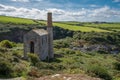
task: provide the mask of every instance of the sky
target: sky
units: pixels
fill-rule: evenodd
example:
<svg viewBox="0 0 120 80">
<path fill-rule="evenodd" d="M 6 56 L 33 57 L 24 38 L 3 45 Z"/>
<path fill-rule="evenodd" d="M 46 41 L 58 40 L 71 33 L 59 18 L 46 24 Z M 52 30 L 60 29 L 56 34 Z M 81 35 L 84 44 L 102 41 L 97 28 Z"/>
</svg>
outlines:
<svg viewBox="0 0 120 80">
<path fill-rule="evenodd" d="M 52 12 L 53 14 L 53 20 L 56 21 L 71 21 L 88 22 L 98 21 L 105 22 L 120 22 L 120 0 L 0 0 L 0 15 L 12 16 L 17 17 L 28 18 L 33 19 L 46 20 L 47 12 Z"/>
</svg>

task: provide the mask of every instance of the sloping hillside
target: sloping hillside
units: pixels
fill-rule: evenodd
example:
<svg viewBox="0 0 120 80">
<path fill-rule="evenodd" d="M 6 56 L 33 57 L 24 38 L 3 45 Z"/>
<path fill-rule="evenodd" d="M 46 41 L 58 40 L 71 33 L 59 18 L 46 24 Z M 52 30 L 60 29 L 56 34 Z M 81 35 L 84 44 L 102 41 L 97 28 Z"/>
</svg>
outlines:
<svg viewBox="0 0 120 80">
<path fill-rule="evenodd" d="M 60 28 L 76 31 L 89 32 L 93 31 L 98 32 L 109 32 L 120 31 L 120 23 L 98 23 L 92 22 L 94 23 L 90 22 L 92 23 L 88 22 L 90 23 L 85 22 L 81 23 L 83 22 L 71 22 L 67 21 L 69 22 L 55 22 L 54 21 L 53 26 L 62 27 Z M 6 16 L 0 16 L 0 23 L 7 23 L 20 24 L 18 25 L 22 24 L 31 25 L 29 24 L 36 25 L 46 25 L 46 21 L 42 21 L 29 19 L 23 18 L 10 17 Z"/>
<path fill-rule="evenodd" d="M 36 24 L 36 22 L 35 22 L 31 19 L 20 18 L 14 17 L 4 16 L 0 16 L 0 23 L 8 23 L 21 24 Z"/>
</svg>

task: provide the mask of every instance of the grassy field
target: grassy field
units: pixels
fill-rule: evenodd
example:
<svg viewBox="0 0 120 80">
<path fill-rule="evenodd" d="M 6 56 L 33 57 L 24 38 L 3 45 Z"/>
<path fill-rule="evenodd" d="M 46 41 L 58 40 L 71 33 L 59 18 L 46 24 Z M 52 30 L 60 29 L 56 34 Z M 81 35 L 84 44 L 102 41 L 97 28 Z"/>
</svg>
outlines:
<svg viewBox="0 0 120 80">
<path fill-rule="evenodd" d="M 115 31 L 120 31 L 120 23 L 95 23 L 85 22 L 87 23 L 83 22 L 60 22 L 62 23 L 70 25 L 74 25 L 75 27 L 75 25 L 80 26 L 81 25 L 82 26 L 89 27 L 102 29 L 106 30 Z"/>
<path fill-rule="evenodd" d="M 34 22 L 34 21 L 30 19 L 20 18 L 11 17 L 5 16 L 0 16 L 0 22 L 5 23 L 9 23 L 22 24 L 36 24 L 36 22 Z"/>
<path fill-rule="evenodd" d="M 98 32 L 110 32 L 110 31 L 97 28 L 90 27 L 84 26 L 78 26 L 67 24 L 63 22 L 64 23 L 60 22 L 54 22 L 53 25 L 56 26 L 66 29 L 76 31 L 89 32 L 93 31 Z M 45 24 L 47 23 L 44 21 L 40 21 L 40 23 Z M 75 23 L 77 23 L 76 21 Z"/>
<path fill-rule="evenodd" d="M 109 32 L 109 31 L 97 28 L 88 27 L 84 26 L 76 26 L 70 25 L 59 23 L 55 23 L 52 25 L 56 26 L 60 26 L 62 28 L 71 30 L 76 31 L 89 32 L 93 31 L 98 32 Z"/>
<path fill-rule="evenodd" d="M 79 22 L 70 21 L 66 22 L 54 22 L 53 25 L 56 26 L 66 29 L 76 31 L 89 32 L 93 31 L 98 32 L 107 32 L 120 31 L 120 23 L 102 23 L 100 24 L 99 22 L 99 24 L 87 22 Z M 35 24 L 40 25 L 38 24 L 42 25 L 46 25 L 46 21 L 40 21 L 28 19 L 22 18 L 9 17 L 5 16 L 0 16 L 0 22 L 3 23 L 7 23 L 22 24 Z"/>
</svg>

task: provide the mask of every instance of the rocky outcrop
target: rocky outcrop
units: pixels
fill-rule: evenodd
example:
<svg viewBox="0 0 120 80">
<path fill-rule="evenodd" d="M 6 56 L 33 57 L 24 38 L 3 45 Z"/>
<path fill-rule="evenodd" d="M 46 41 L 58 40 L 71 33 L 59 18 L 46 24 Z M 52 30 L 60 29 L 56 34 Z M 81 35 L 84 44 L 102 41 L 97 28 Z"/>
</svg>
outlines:
<svg viewBox="0 0 120 80">
<path fill-rule="evenodd" d="M 105 53 L 118 54 L 120 51 L 119 47 L 114 45 L 106 44 L 88 44 L 90 45 L 84 44 L 85 45 L 73 46 L 69 47 L 74 50 L 80 50 L 82 52 L 89 52 L 87 53 L 92 52 L 98 52 Z"/>
</svg>

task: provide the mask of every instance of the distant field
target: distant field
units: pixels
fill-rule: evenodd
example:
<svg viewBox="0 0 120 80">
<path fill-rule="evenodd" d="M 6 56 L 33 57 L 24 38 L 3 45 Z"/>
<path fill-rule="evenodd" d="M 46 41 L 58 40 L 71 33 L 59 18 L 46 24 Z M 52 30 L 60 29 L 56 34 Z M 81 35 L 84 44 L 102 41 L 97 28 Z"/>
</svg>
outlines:
<svg viewBox="0 0 120 80">
<path fill-rule="evenodd" d="M 89 27 L 102 29 L 107 30 L 113 31 L 112 30 L 120 31 L 120 23 L 95 23 L 85 22 L 87 23 L 83 22 L 60 22 L 65 24 L 72 25 L 82 26 Z"/>
<path fill-rule="evenodd" d="M 89 32 L 93 31 L 98 32 L 110 32 L 110 31 L 97 28 L 90 27 L 82 26 L 76 26 L 68 24 L 66 24 L 63 22 L 54 22 L 53 24 L 54 26 L 58 26 L 65 29 L 76 31 Z M 40 21 L 40 23 L 46 24 L 46 22 L 44 21 Z M 77 22 L 76 21 L 76 23 L 77 23 Z"/>
<path fill-rule="evenodd" d="M 17 24 L 35 24 L 37 23 L 32 20 L 23 18 L 8 17 L 6 16 L 0 16 L 0 22 L 5 23 L 9 23 L 9 22 Z"/>
<path fill-rule="evenodd" d="M 59 26 L 63 28 L 76 31 L 89 32 L 93 31 L 100 32 L 109 32 L 109 31 L 101 29 L 89 27 L 83 26 L 76 26 L 70 25 L 59 23 L 54 23 L 54 26 Z"/>
<path fill-rule="evenodd" d="M 76 31 L 89 32 L 93 31 L 98 32 L 107 32 L 120 31 L 120 23 L 104 23 L 98 24 L 94 23 L 90 22 L 92 23 L 88 22 L 82 22 L 68 21 L 69 22 L 65 21 L 67 22 L 54 22 L 53 25 L 56 26 L 66 29 Z M 4 16 L 0 16 L 0 22 L 3 23 L 7 23 L 22 24 L 35 24 L 46 25 L 46 21 L 40 21 L 29 19 L 22 18 L 10 17 Z"/>
<path fill-rule="evenodd" d="M 120 30 L 120 23 L 104 23 L 102 24 L 85 24 L 85 26 L 93 27 L 100 28 L 105 28 L 108 29 L 106 28 L 113 30 L 111 29 L 115 29 Z"/>
</svg>

